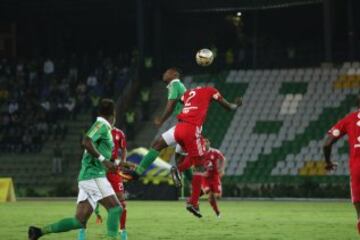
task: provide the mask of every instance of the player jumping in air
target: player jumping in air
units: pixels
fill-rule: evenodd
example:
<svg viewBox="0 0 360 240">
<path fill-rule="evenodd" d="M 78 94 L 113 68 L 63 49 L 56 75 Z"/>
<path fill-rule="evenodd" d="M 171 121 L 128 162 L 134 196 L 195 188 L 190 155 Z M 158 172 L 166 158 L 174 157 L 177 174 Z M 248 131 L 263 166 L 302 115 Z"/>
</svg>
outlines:
<svg viewBox="0 0 360 240">
<path fill-rule="evenodd" d="M 348 135 L 349 148 L 350 154 L 349 169 L 350 167 L 350 183 L 351 195 L 352 201 L 356 210 L 358 222 L 357 228 L 360 235 L 360 110 L 358 110 L 349 114 L 334 125 L 328 132 L 328 136 L 326 140 L 323 148 L 326 164 L 326 170 L 330 171 L 336 169 L 337 164 L 331 161 L 331 152 L 333 144 L 339 139 L 345 135 Z M 358 106 L 360 109 L 360 97 L 358 97 Z"/>
<path fill-rule="evenodd" d="M 177 115 L 181 112 L 183 105 L 180 99 L 186 91 L 186 88 L 180 79 L 180 75 L 179 71 L 175 68 L 169 68 L 164 72 L 162 81 L 167 84 L 168 92 L 168 100 L 164 111 L 161 117 L 157 117 L 154 122 L 156 126 L 161 127 L 162 125 L 173 113 Z M 150 149 L 136 169 L 137 177 L 143 174 L 144 172 L 158 156 L 160 152 L 163 147 L 159 141 L 155 140 Z M 175 142 L 172 137 L 173 132 L 176 126 L 174 126 L 160 136 L 167 146 L 172 146 L 176 145 L 176 160 L 180 159 L 182 154 L 184 153 L 180 145 Z M 187 180 L 191 181 L 192 177 L 192 173 L 191 169 L 186 170 L 188 171 L 184 171 L 184 175 Z"/>
<path fill-rule="evenodd" d="M 126 218 L 127 214 L 125 198 L 124 187 L 122 179 L 119 169 L 115 172 L 107 171 L 107 178 L 115 192 L 118 199 L 121 205 L 123 210 L 121 215 L 120 220 L 121 240 L 127 240 L 126 223 Z M 118 128 L 114 127 L 111 132 L 113 139 L 114 144 L 114 148 L 112 152 L 112 159 L 119 168 L 123 167 L 127 167 L 134 168 L 136 165 L 126 161 L 127 148 L 125 147 L 127 146 L 125 134 Z M 99 211 L 99 205 L 97 205 L 95 211 L 94 211 L 97 217 L 97 223 L 102 223 L 102 218 Z M 85 229 L 81 229 L 79 233 L 78 240 L 86 240 L 85 233 Z M 119 161 L 119 150 L 121 150 L 121 157 Z"/>
<path fill-rule="evenodd" d="M 83 154 L 81 170 L 78 179 L 78 184 L 79 190 L 75 217 L 65 218 L 55 223 L 45 226 L 41 228 L 30 226 L 28 232 L 28 240 L 36 240 L 45 235 L 52 233 L 66 232 L 75 229 L 86 228 L 86 224 L 98 202 L 106 208 L 108 212 L 107 225 L 107 233 L 108 239 L 118 239 L 118 231 L 119 221 L 122 211 L 115 193 L 106 176 L 106 171 L 116 171 L 116 167 L 114 163 L 110 161 L 114 145 L 111 131 L 115 116 L 115 105 L 113 101 L 109 99 L 102 99 L 99 104 L 99 116 L 96 121 L 89 130 L 84 138 L 83 143 L 85 149 Z"/>
<path fill-rule="evenodd" d="M 221 151 L 217 149 L 210 147 L 210 141 L 205 138 L 206 152 L 204 155 L 204 165 L 206 169 L 206 172 L 202 180 L 202 189 L 203 193 L 208 194 L 208 198 L 209 202 L 215 213 L 217 217 L 220 217 L 220 212 L 218 208 L 216 198 L 220 198 L 222 194 L 222 188 L 221 179 L 224 174 L 225 166 L 225 158 Z"/>
<path fill-rule="evenodd" d="M 206 149 L 205 148 L 202 134 L 202 126 L 205 121 L 210 103 L 214 100 L 218 102 L 223 108 L 230 110 L 236 110 L 241 104 L 241 98 L 237 99 L 235 103 L 230 103 L 222 97 L 218 90 L 212 87 L 200 87 L 188 90 L 187 90 L 181 99 L 184 104 L 184 106 L 181 113 L 177 116 L 178 122 L 175 127 L 169 130 L 168 137 L 168 142 L 178 143 L 187 154 L 190 165 L 181 169 L 184 170 L 188 169 L 192 166 L 194 166 L 194 171 L 192 179 L 192 193 L 186 209 L 198 217 L 202 217 L 199 210 L 198 202 L 201 190 L 202 175 L 203 175 L 205 171 L 203 157 Z M 168 144 L 163 137 L 159 137 L 155 142 L 155 150 L 158 152 L 167 147 Z M 175 181 L 179 183 L 181 180 L 176 168 L 172 168 L 172 174 Z M 156 159 L 148 158 L 145 157 L 142 161 L 151 162 L 146 166 L 148 166 Z M 137 175 L 133 173 L 135 179 Z"/>
</svg>

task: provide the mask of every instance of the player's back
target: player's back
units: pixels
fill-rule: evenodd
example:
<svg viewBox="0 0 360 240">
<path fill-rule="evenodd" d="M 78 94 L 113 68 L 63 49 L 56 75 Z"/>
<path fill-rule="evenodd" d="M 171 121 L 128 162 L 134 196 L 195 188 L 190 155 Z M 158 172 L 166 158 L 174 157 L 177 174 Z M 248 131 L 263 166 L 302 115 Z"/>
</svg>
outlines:
<svg viewBox="0 0 360 240">
<path fill-rule="evenodd" d="M 205 166 L 208 173 L 208 174 L 212 175 L 216 175 L 220 173 L 218 171 L 219 165 L 219 161 L 224 159 L 224 157 L 222 153 L 218 150 L 214 148 L 211 148 L 205 153 L 204 158 Z"/>
<path fill-rule="evenodd" d="M 346 134 L 348 135 L 349 146 L 350 154 L 350 159 L 360 159 L 360 114 L 360 110 L 356 111 L 348 114 L 345 118 L 342 119 L 331 129 L 329 133 L 334 136 L 334 137 L 339 138 Z M 359 163 L 360 165 L 360 160 L 359 161 L 358 165 Z"/>
<path fill-rule="evenodd" d="M 112 134 L 114 144 L 113 153 L 112 151 L 112 156 L 115 160 L 116 159 L 118 158 L 119 150 L 120 149 L 126 148 L 126 139 L 125 135 L 123 131 L 115 127 L 114 127 L 111 132 Z"/>
<path fill-rule="evenodd" d="M 180 121 L 191 123 L 198 126 L 202 126 L 205 120 L 208 111 L 209 105 L 213 99 L 218 100 L 221 96 L 217 89 L 210 87 L 196 87 L 198 88 L 191 89 L 185 92 L 183 96 L 182 95 L 182 100 L 184 104 L 182 111 L 177 117 Z"/>
</svg>

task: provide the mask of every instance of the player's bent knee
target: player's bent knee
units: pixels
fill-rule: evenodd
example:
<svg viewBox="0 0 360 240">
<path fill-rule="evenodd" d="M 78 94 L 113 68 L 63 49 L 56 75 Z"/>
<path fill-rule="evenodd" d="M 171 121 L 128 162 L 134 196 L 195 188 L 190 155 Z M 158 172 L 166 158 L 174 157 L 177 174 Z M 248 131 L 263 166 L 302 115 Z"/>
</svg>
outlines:
<svg viewBox="0 0 360 240">
<path fill-rule="evenodd" d="M 167 147 L 167 145 L 165 141 L 162 137 L 157 138 L 152 144 L 151 147 L 157 151 L 161 151 L 163 149 Z"/>
<path fill-rule="evenodd" d="M 124 209 L 126 209 L 126 201 L 120 201 L 121 207 Z"/>
</svg>

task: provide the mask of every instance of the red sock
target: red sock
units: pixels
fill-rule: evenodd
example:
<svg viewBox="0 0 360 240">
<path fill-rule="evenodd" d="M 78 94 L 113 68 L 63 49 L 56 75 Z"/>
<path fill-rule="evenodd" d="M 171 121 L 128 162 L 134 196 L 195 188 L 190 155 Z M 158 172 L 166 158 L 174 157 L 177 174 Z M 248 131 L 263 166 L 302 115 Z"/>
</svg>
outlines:
<svg viewBox="0 0 360 240">
<path fill-rule="evenodd" d="M 360 220 L 358 220 L 357 227 L 359 235 L 360 233 Z"/>
<path fill-rule="evenodd" d="M 215 198 L 209 198 L 209 202 L 216 214 L 217 215 L 220 213 L 218 208 L 217 203 Z"/>
<path fill-rule="evenodd" d="M 122 201 L 120 202 L 123 209 L 120 219 L 120 229 L 122 230 L 126 228 L 125 226 L 126 224 L 126 216 L 127 214 L 126 205 L 125 201 Z"/>
<path fill-rule="evenodd" d="M 191 204 L 196 207 L 198 206 L 199 199 L 201 191 L 201 187 L 202 177 L 201 175 L 194 174 L 192 180 L 192 193 L 189 201 L 190 203 Z"/>
<path fill-rule="evenodd" d="M 180 173 L 181 172 L 182 172 L 190 168 L 191 168 L 192 164 L 190 159 L 189 157 L 185 157 L 185 158 L 177 167 Z"/>
</svg>

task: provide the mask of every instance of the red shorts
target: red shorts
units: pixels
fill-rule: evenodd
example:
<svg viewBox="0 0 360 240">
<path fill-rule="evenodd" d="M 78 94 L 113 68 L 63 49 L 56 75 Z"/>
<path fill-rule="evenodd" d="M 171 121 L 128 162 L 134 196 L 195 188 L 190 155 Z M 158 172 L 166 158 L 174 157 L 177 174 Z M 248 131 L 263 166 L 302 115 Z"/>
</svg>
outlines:
<svg viewBox="0 0 360 240">
<path fill-rule="evenodd" d="M 122 178 L 119 174 L 118 172 L 114 173 L 112 172 L 108 172 L 107 174 L 107 178 L 115 192 L 116 193 L 122 193 L 124 192 L 124 188 Z"/>
<path fill-rule="evenodd" d="M 180 122 L 176 124 L 175 129 L 174 136 L 177 143 L 180 144 L 183 149 L 188 155 L 190 157 L 196 157 L 203 156 L 206 150 L 205 145 L 203 138 L 201 134 L 201 127 L 197 126 L 188 123 L 182 122 Z"/>
<path fill-rule="evenodd" d="M 206 193 L 211 192 L 222 195 L 222 189 L 221 180 L 220 176 L 214 176 L 212 177 L 203 177 L 202 182 L 202 190 Z"/>
</svg>

